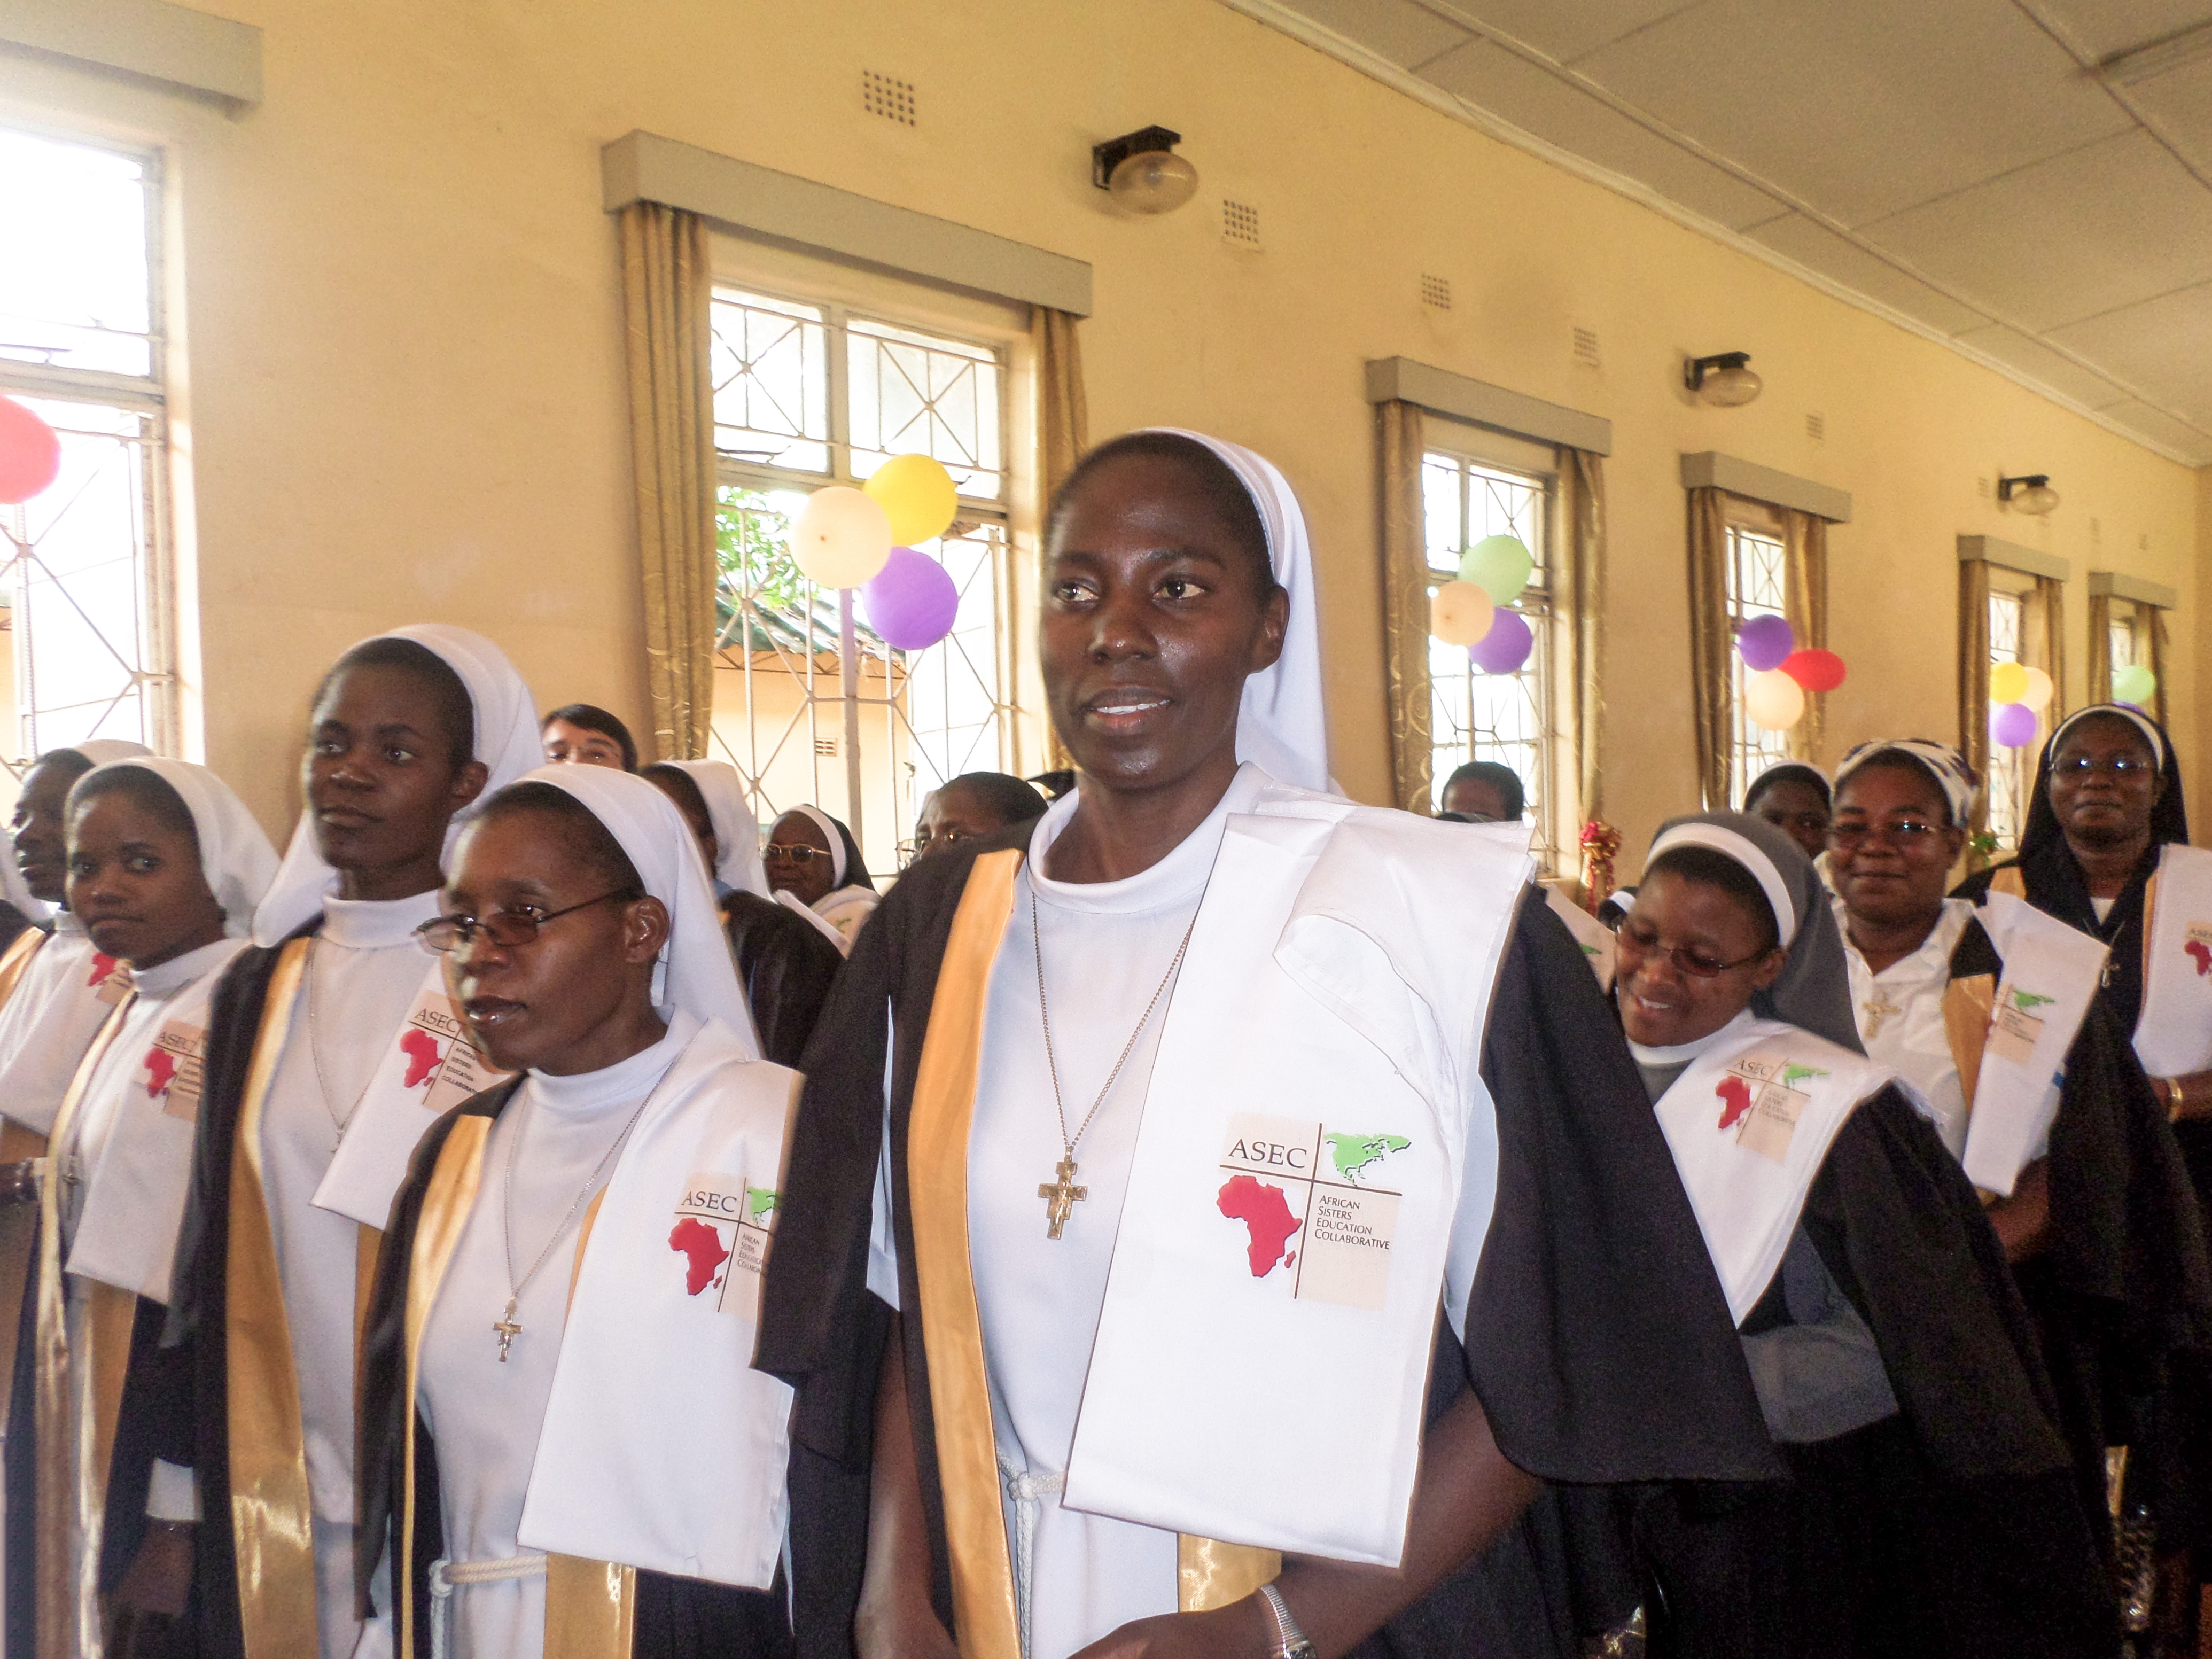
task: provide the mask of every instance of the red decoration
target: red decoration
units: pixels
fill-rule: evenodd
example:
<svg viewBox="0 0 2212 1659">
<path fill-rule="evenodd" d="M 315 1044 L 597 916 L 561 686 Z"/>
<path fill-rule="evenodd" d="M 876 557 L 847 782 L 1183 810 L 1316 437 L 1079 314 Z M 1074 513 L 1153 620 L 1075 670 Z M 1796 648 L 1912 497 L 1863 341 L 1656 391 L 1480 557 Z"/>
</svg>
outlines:
<svg viewBox="0 0 2212 1659">
<path fill-rule="evenodd" d="M 1794 651 L 1780 664 L 1781 669 L 1807 691 L 1818 693 L 1834 690 L 1844 682 L 1848 672 L 1844 659 L 1835 653 L 1822 648 L 1810 647 Z"/>
<path fill-rule="evenodd" d="M 1620 831 L 1602 821 L 1594 819 L 1584 824 L 1579 842 L 1585 855 L 1584 907 L 1595 915 L 1614 890 L 1613 865 L 1623 842 Z"/>
<path fill-rule="evenodd" d="M 59 441 L 51 427 L 33 410 L 9 398 L 0 396 L 0 504 L 16 504 L 27 501 L 50 486 L 58 475 L 61 459 Z"/>
</svg>

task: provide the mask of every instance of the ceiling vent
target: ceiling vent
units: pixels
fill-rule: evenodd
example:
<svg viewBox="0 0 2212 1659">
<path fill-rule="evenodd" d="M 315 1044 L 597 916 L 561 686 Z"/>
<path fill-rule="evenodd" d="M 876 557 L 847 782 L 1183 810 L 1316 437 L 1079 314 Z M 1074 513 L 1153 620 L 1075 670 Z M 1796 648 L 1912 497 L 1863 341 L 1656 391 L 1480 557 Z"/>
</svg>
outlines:
<svg viewBox="0 0 2212 1659">
<path fill-rule="evenodd" d="M 1575 362 L 1595 368 L 1601 367 L 1600 344 L 1596 331 L 1590 328 L 1577 326 L 1572 330 L 1572 355 Z"/>
<path fill-rule="evenodd" d="M 1224 240 L 1237 246 L 1255 250 L 1261 248 L 1259 216 L 1257 207 L 1224 198 L 1222 232 Z"/>
<path fill-rule="evenodd" d="M 916 125 L 915 88 L 911 82 L 872 70 L 864 70 L 862 77 L 863 107 L 866 112 L 910 127 Z"/>
<path fill-rule="evenodd" d="M 1448 311 L 1452 308 L 1451 288 L 1449 280 L 1441 276 L 1425 274 L 1419 277 L 1419 293 L 1421 302 L 1428 307 Z"/>
<path fill-rule="evenodd" d="M 1825 441 L 1825 416 L 1821 412 L 1808 412 L 1805 418 L 1806 433 L 1808 439 L 1817 444 Z"/>
</svg>

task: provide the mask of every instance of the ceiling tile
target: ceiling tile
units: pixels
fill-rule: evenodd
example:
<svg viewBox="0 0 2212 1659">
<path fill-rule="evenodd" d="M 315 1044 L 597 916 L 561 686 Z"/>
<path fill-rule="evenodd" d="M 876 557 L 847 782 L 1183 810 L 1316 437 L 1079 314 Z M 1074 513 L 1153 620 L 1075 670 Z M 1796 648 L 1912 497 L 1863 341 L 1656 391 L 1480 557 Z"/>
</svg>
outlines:
<svg viewBox="0 0 2212 1659">
<path fill-rule="evenodd" d="M 1890 306 L 1945 333 L 1955 333 L 1987 322 L 1984 317 L 1805 216 L 1793 213 L 1747 231 L 1753 239 L 1850 289 Z"/>
<path fill-rule="evenodd" d="M 2212 9 L 2201 0 L 2044 0 L 2054 19 L 2093 59 L 2100 59 L 2165 39 L 2212 17 Z"/>
<path fill-rule="evenodd" d="M 1783 207 L 1771 197 L 1643 127 L 1569 82 L 1502 48 L 1479 40 L 1462 46 L 1425 67 L 1425 78 L 1564 149 L 1642 182 L 1668 199 L 1733 228 L 1772 218 Z"/>
<path fill-rule="evenodd" d="M 2212 277 L 2212 198 L 2157 141 L 2138 131 L 2050 161 L 1863 228 L 1863 236 L 2014 325 L 2040 332 Z"/>
<path fill-rule="evenodd" d="M 1711 0 L 1590 54 L 1577 68 L 1610 91 L 1846 225 L 1856 225 L 2131 126 L 2129 116 L 2086 76 L 2062 47 L 2008 0 L 1860 0 L 1850 5 L 1782 4 L 1771 0 Z"/>
<path fill-rule="evenodd" d="M 1412 67 L 1439 55 L 1468 38 L 1468 33 L 1410 0 L 1290 0 L 1291 9 L 1403 67 Z"/>
<path fill-rule="evenodd" d="M 2177 291 L 2053 331 L 2051 338 L 2098 362 L 2147 396 L 2212 424 L 2212 283 Z"/>
<path fill-rule="evenodd" d="M 1960 343 L 1974 348 L 2057 392 L 2094 410 L 2130 400 L 2130 392 L 2086 368 L 2045 343 L 1999 324 L 1960 333 Z"/>
<path fill-rule="evenodd" d="M 2146 117 L 2185 151 L 2201 168 L 2212 161 L 2212 58 L 2185 65 L 2128 89 Z"/>
<path fill-rule="evenodd" d="M 2116 405 L 2100 412 L 2104 416 L 2154 442 L 2160 443 L 2185 455 L 2191 465 L 2201 466 L 2212 464 L 2212 434 L 2179 421 L 2148 405 L 2132 402 Z"/>
<path fill-rule="evenodd" d="M 1564 5 L 1558 0 L 1434 0 L 1437 9 L 1480 27 L 1493 28 L 1564 64 L 1663 18 L 1685 10 L 1704 0 L 1579 0 Z"/>
</svg>

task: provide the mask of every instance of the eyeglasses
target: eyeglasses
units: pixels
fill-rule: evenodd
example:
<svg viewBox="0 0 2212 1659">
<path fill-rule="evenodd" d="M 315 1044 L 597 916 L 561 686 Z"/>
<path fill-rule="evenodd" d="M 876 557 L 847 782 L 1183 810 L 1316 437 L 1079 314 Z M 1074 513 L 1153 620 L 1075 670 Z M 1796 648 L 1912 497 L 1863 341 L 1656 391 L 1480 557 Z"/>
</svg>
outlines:
<svg viewBox="0 0 2212 1659">
<path fill-rule="evenodd" d="M 1763 959 L 1770 952 L 1761 950 L 1735 961 L 1722 961 L 1687 946 L 1662 947 L 1656 935 L 1625 925 L 1617 936 L 1621 951 L 1638 958 L 1663 956 L 1679 973 L 1692 978 L 1711 979 Z"/>
<path fill-rule="evenodd" d="M 2150 761 L 2124 754 L 2097 757 L 2087 754 L 2055 759 L 2051 769 L 2054 777 L 2063 776 L 2079 779 L 2100 771 L 2119 780 L 2153 776 L 2159 769 Z"/>
<path fill-rule="evenodd" d="M 823 849 L 805 843 L 783 843 L 769 842 L 763 848 L 763 858 L 768 862 L 785 862 L 804 866 L 818 859 L 829 859 L 832 855 Z"/>
<path fill-rule="evenodd" d="M 619 890 L 550 913 L 528 905 L 495 911 L 482 918 L 465 915 L 439 915 L 416 928 L 414 936 L 425 951 L 435 954 L 448 953 L 483 935 L 502 949 L 517 948 L 534 942 L 544 926 L 551 921 L 613 900 L 629 901 L 635 895 Z"/>
<path fill-rule="evenodd" d="M 1828 842 L 1834 850 L 1851 853 L 1877 836 L 1897 851 L 1913 851 L 1926 846 L 1941 833 L 1938 826 L 1916 819 L 1900 818 L 1884 824 L 1862 823 L 1833 826 L 1828 832 Z"/>
</svg>

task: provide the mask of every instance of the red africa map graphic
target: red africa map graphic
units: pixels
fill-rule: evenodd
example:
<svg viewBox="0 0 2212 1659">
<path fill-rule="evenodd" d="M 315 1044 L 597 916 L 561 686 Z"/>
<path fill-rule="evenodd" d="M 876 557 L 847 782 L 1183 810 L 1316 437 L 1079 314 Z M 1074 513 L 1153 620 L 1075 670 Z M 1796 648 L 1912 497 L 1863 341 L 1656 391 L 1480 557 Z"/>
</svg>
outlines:
<svg viewBox="0 0 2212 1659">
<path fill-rule="evenodd" d="M 114 973 L 118 963 L 118 958 L 96 951 L 92 960 L 92 970 L 86 982 L 88 987 L 96 987 Z"/>
<path fill-rule="evenodd" d="M 1291 1215 L 1282 1188 L 1259 1182 L 1248 1174 L 1235 1175 L 1218 1190 L 1217 1206 L 1223 1217 L 1244 1223 L 1249 1237 L 1248 1261 L 1253 1278 L 1263 1278 L 1278 1264 L 1288 1266 L 1296 1257 L 1285 1252 L 1287 1242 L 1304 1224 Z"/>
<path fill-rule="evenodd" d="M 669 1237 L 669 1248 L 687 1256 L 686 1293 L 696 1297 L 714 1282 L 716 1271 L 728 1259 L 730 1252 L 724 1248 L 714 1228 L 695 1217 L 679 1218 Z"/>
<path fill-rule="evenodd" d="M 402 1086 L 411 1089 L 425 1083 L 435 1071 L 443 1054 L 435 1039 L 419 1027 L 410 1026 L 400 1038 L 400 1047 L 409 1060 Z"/>
<path fill-rule="evenodd" d="M 173 1055 L 167 1050 L 156 1046 L 149 1050 L 143 1063 L 149 1076 L 147 1092 L 149 1098 L 157 1097 L 167 1090 L 176 1073 L 177 1067 Z"/>
<path fill-rule="evenodd" d="M 2185 944 L 2184 950 L 2195 964 L 2198 977 L 2212 975 L 2212 945 L 2202 940 L 2191 939 Z"/>
<path fill-rule="evenodd" d="M 1725 1108 L 1717 1127 L 1722 1132 L 1735 1127 L 1751 1108 L 1753 1099 L 1748 1084 L 1741 1078 L 1731 1074 L 1723 1077 L 1716 1091 L 1717 1096 L 1725 1103 Z"/>
</svg>

